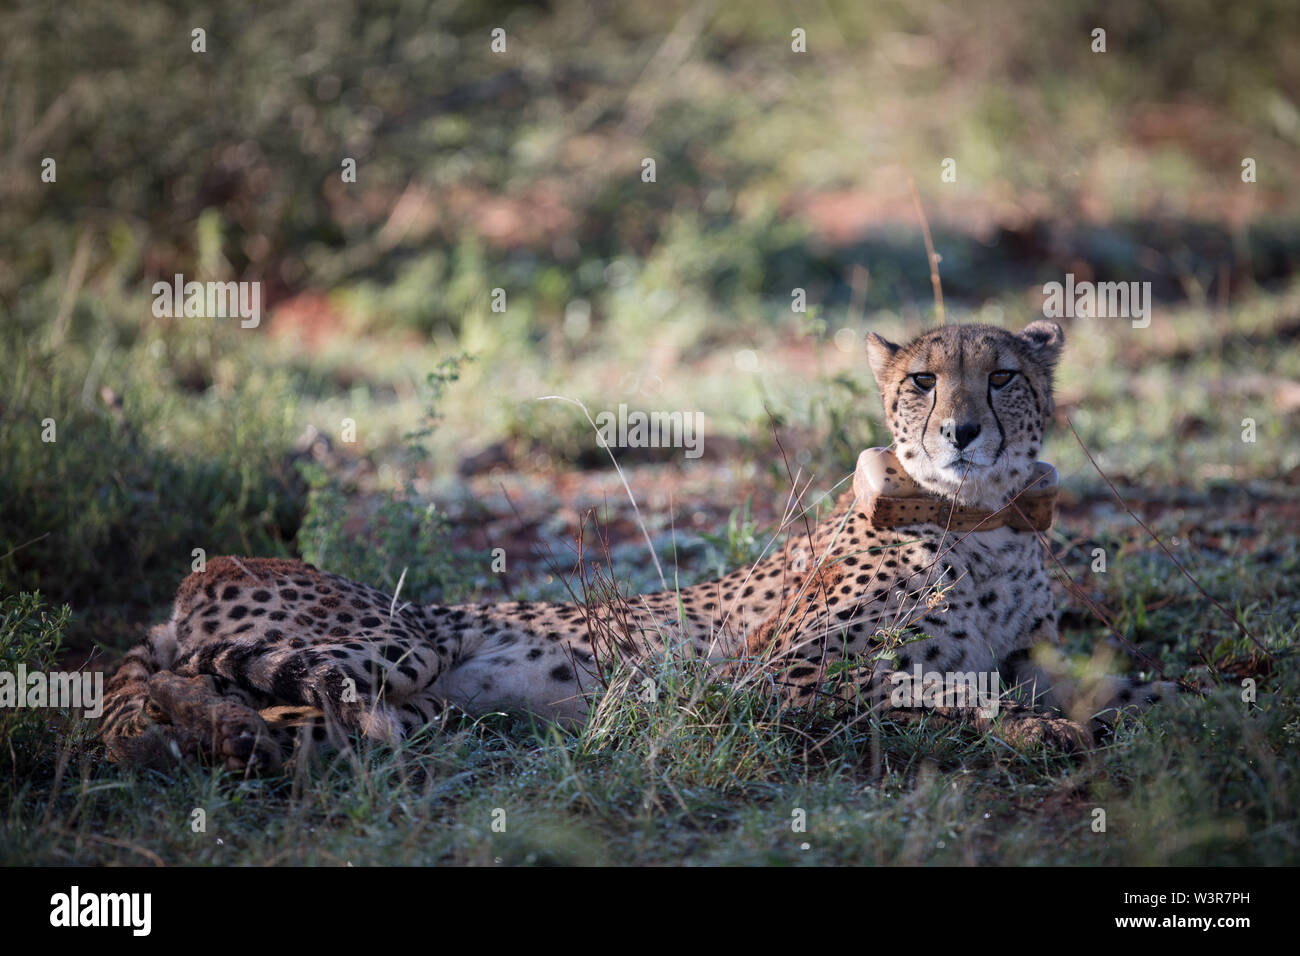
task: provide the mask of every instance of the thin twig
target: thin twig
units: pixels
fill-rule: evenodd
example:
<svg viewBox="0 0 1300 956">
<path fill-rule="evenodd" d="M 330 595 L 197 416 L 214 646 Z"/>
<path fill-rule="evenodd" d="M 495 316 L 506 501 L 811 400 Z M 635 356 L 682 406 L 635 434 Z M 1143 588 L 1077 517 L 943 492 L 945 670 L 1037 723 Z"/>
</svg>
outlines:
<svg viewBox="0 0 1300 956">
<path fill-rule="evenodd" d="M 1091 453 L 1084 444 L 1074 427 L 1072 421 L 1066 415 L 1066 422 L 1079 445 L 1097 472 L 1108 486 L 1116 499 L 1130 516 L 1135 520 L 1198 591 L 1232 622 L 1239 631 L 1256 645 L 1270 661 L 1274 661 L 1273 655 L 1253 633 L 1247 629 L 1237 616 L 1230 612 L 1199 583 L 1143 520 L 1135 513 L 1110 479 L 1102 470 Z"/>
<path fill-rule="evenodd" d="M 636 501 L 625 476 L 610 447 L 602 441 L 601 443 L 605 448 L 624 487 L 635 513 L 636 521 L 643 535 L 663 588 L 667 590 L 667 582 L 647 528 L 642 518 Z M 550 395 L 540 397 L 539 400 L 561 400 L 579 407 L 598 436 L 600 431 L 585 405 L 581 401 L 564 396 Z"/>
<path fill-rule="evenodd" d="M 4 560 L 23 548 L 27 547 L 50 536 L 51 532 L 46 532 L 39 536 L 12 548 L 5 554 L 0 556 L 0 560 Z"/>
<path fill-rule="evenodd" d="M 925 214 L 913 178 L 909 177 L 909 184 L 920 223 L 928 258 L 932 286 L 935 299 L 936 315 L 939 325 L 945 324 L 945 312 L 940 278 L 938 270 L 938 258 L 933 245 L 927 218 Z"/>
<path fill-rule="evenodd" d="M 1040 543 L 1059 569 L 1068 590 L 1085 604 L 1119 642 L 1132 654 L 1154 669 L 1162 679 L 1168 678 L 1161 662 L 1144 652 L 1130 641 L 1115 627 L 1099 605 L 1089 597 L 1083 587 L 1073 580 L 1041 531 L 1033 529 Z M 1028 520 L 1013 498 L 1008 504 L 1029 524 Z"/>
</svg>

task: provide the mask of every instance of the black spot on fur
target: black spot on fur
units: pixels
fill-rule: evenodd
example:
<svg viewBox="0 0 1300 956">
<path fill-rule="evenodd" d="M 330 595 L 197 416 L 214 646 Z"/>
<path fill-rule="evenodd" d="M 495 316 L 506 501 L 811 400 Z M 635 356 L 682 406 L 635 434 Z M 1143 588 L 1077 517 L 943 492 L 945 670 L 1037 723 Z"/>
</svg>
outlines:
<svg viewBox="0 0 1300 956">
<path fill-rule="evenodd" d="M 292 656 L 279 666 L 274 673 L 271 680 L 271 694 L 281 700 L 302 704 L 309 703 L 306 697 L 306 684 L 309 672 L 307 662 L 300 656 Z"/>
</svg>

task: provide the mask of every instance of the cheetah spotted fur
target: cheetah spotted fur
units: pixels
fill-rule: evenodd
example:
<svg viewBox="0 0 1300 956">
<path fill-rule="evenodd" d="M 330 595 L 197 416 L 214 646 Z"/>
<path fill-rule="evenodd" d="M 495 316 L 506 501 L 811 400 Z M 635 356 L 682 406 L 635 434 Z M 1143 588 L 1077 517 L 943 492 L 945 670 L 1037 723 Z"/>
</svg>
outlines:
<svg viewBox="0 0 1300 956">
<path fill-rule="evenodd" d="M 737 673 L 738 662 L 760 661 L 782 703 L 798 709 L 829 695 L 833 702 L 889 706 L 892 673 L 920 665 L 935 672 L 999 671 L 1006 686 L 1017 689 L 996 719 L 973 707 L 940 705 L 927 709 L 930 719 L 975 725 L 1017 743 L 1073 749 L 1089 746 L 1096 717 L 1125 706 L 1142 707 L 1172 688 L 1114 678 L 1086 691 L 1070 686 L 1034 649 L 1056 644 L 1055 611 L 1041 544 L 1034 532 L 1005 527 L 957 535 L 936 524 L 874 529 L 847 491 L 819 524 L 795 522 L 772 556 L 713 581 L 616 602 L 560 603 L 527 602 L 450 606 L 404 604 L 376 588 L 292 560 L 216 557 L 181 584 L 170 619 L 128 654 L 110 681 L 101 732 L 110 759 L 156 767 L 194 756 L 238 770 L 267 770 L 281 764 L 295 728 L 310 727 L 317 738 L 359 733 L 378 741 L 397 742 L 454 707 L 472 714 L 513 709 L 571 725 L 587 718 L 604 635 L 620 633 L 619 652 L 634 658 L 672 648 L 714 661 L 722 678 Z M 983 325 L 944 326 L 901 346 L 869 335 L 868 354 L 900 465 L 922 489 L 955 504 L 996 510 L 1025 485 L 1053 412 L 1052 375 L 1065 340 L 1058 325 L 1038 320 L 1018 334 Z M 888 641 L 894 657 L 879 654 Z"/>
</svg>

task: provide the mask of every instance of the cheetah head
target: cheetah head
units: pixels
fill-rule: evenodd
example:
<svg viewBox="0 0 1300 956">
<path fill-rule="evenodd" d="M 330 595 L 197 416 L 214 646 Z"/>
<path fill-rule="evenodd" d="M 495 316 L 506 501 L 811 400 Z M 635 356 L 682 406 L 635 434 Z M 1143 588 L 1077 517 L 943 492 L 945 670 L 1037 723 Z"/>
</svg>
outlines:
<svg viewBox="0 0 1300 956">
<path fill-rule="evenodd" d="M 940 327 L 900 347 L 873 333 L 867 339 L 868 357 L 883 399 L 886 419 L 900 464 L 922 488 L 967 506 L 996 509 L 1026 483 L 1042 446 L 1045 425 L 1053 413 L 1052 374 L 1065 340 L 1057 324 L 1039 319 L 1017 334 L 987 325 L 956 325 Z"/>
</svg>

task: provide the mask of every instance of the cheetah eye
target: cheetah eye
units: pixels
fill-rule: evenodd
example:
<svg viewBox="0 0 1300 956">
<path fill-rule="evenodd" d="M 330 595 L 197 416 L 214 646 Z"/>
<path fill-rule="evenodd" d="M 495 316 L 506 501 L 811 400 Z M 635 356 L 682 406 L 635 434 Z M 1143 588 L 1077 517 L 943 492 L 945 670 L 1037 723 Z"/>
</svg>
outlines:
<svg viewBox="0 0 1300 956">
<path fill-rule="evenodd" d="M 997 370 L 990 374 L 989 379 L 990 384 L 996 388 L 1002 387 L 1009 383 L 1015 376 L 1017 372 L 1013 370 Z"/>
<path fill-rule="evenodd" d="M 916 373 L 910 376 L 916 386 L 922 391 L 928 391 L 933 388 L 938 378 L 933 373 L 924 372 L 922 373 Z"/>
</svg>

